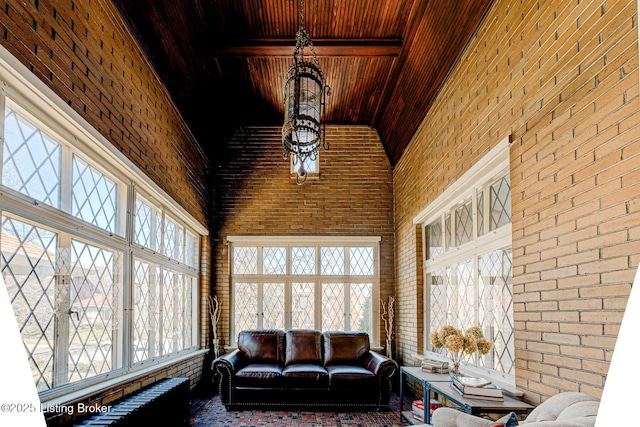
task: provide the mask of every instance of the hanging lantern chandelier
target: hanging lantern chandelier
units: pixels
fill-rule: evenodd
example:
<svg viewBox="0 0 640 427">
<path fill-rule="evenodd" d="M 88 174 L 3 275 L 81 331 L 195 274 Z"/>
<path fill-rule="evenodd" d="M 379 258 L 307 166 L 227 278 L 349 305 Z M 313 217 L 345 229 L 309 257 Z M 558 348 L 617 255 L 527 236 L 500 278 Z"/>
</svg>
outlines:
<svg viewBox="0 0 640 427">
<path fill-rule="evenodd" d="M 303 185 L 307 177 L 306 163 L 317 160 L 318 149 L 321 145 L 326 150 L 330 149 L 324 138 L 324 119 L 325 97 L 330 95 L 330 89 L 326 82 L 321 69 L 309 35 L 305 29 L 304 0 L 300 0 L 300 6 L 301 20 L 299 29 L 296 35 L 296 45 L 293 56 L 294 62 L 285 74 L 284 83 L 284 124 L 282 130 L 282 137 L 285 161 L 291 158 L 292 165 L 296 170 L 296 181 L 298 185 Z M 305 57 L 305 47 L 310 50 L 312 57 Z"/>
</svg>

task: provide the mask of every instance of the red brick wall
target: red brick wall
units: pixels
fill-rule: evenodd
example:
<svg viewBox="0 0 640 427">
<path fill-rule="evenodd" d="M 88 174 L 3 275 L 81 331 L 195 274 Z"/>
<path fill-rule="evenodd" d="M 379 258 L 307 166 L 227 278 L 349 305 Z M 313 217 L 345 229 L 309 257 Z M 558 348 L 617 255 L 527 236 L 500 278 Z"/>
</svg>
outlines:
<svg viewBox="0 0 640 427">
<path fill-rule="evenodd" d="M 327 126 L 326 138 L 330 145 L 330 151 L 320 150 L 320 180 L 309 180 L 301 187 L 290 178 L 288 161 L 284 161 L 280 127 L 271 127 L 255 127 L 242 129 L 231 138 L 227 165 L 218 171 L 216 190 L 219 201 L 216 211 L 216 238 L 214 256 L 215 291 L 225 306 L 220 333 L 225 343 L 229 344 L 229 298 L 230 294 L 227 235 L 273 236 L 284 235 L 301 236 L 310 235 L 333 236 L 381 236 L 380 249 L 380 275 L 381 297 L 385 300 L 394 290 L 394 256 L 392 171 L 376 130 L 363 126 Z"/>
<path fill-rule="evenodd" d="M 411 220 L 506 135 L 514 135 L 510 151 L 513 213 L 514 311 L 516 334 L 516 385 L 535 403 L 566 389 L 601 395 L 621 319 L 640 258 L 640 130 L 639 126 L 637 5 L 635 0 L 616 2 L 529 2 L 497 0 L 394 170 L 397 284 L 399 299 L 399 329 L 405 361 L 421 349 L 422 286 L 416 230 Z"/>
</svg>

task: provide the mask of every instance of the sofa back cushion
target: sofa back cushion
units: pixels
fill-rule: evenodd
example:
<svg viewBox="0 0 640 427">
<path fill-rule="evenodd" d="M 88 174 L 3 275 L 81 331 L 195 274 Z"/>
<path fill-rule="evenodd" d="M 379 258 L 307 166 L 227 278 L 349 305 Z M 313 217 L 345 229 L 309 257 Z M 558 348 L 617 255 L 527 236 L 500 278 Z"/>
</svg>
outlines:
<svg viewBox="0 0 640 427">
<path fill-rule="evenodd" d="M 313 364 L 322 365 L 322 361 L 321 332 L 317 330 L 305 329 L 293 329 L 286 332 L 285 339 L 285 365 L 298 364 Z"/>
<path fill-rule="evenodd" d="M 370 343 L 368 334 L 365 332 L 353 331 L 355 332 L 345 332 L 329 331 L 322 334 L 323 339 L 324 361 L 324 366 L 337 365 L 359 365 L 370 350 Z"/>
<path fill-rule="evenodd" d="M 244 358 L 253 363 L 272 363 L 283 364 L 284 360 L 284 331 L 280 330 L 264 329 L 266 330 L 247 330 L 239 332 L 238 341 L 238 348 Z"/>
</svg>

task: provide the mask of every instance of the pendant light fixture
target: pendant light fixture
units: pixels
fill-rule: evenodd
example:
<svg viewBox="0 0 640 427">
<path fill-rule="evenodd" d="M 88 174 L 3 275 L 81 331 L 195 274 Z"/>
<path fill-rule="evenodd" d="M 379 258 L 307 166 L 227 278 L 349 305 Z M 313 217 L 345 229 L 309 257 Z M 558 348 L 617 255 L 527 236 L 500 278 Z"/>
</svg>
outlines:
<svg viewBox="0 0 640 427">
<path fill-rule="evenodd" d="M 293 56 L 294 62 L 286 73 L 284 80 L 284 124 L 282 130 L 282 137 L 285 160 L 291 158 L 292 165 L 296 170 L 296 181 L 298 185 L 303 185 L 307 178 L 306 164 L 317 159 L 318 150 L 321 145 L 326 150 L 330 149 L 324 138 L 324 123 L 325 97 L 330 95 L 330 89 L 326 82 L 311 40 L 305 28 L 305 19 L 304 0 L 300 0 L 300 27 L 296 35 L 296 45 Z M 307 48 L 311 52 L 311 57 L 304 55 Z"/>
</svg>

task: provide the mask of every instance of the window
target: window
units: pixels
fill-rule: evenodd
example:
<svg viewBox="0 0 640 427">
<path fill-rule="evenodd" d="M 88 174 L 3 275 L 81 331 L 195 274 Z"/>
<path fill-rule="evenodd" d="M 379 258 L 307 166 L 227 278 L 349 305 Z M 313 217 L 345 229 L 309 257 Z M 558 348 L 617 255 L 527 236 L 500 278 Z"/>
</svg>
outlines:
<svg viewBox="0 0 640 427">
<path fill-rule="evenodd" d="M 38 109 L 38 101 L 14 92 L 10 84 L 0 96 L 0 109 L 5 122 L 0 128 L 2 151 L 0 194 L 0 267 L 21 333 L 37 389 L 44 401 L 118 375 L 141 369 L 150 362 L 174 357 L 197 348 L 198 270 L 200 236 L 207 231 L 138 172 L 130 169 L 116 155 L 100 154 L 99 143 L 80 132 L 74 133 L 78 125 L 61 112 L 49 116 Z"/>
<path fill-rule="evenodd" d="M 466 356 L 465 362 L 494 375 L 501 376 L 508 382 L 514 383 L 514 353 L 511 230 L 511 206 L 508 158 L 508 142 L 504 141 L 458 181 L 418 217 L 414 222 L 423 224 L 425 291 L 425 322 L 428 331 L 438 330 L 445 325 L 451 325 L 463 329 L 479 324 L 487 338 L 494 342 L 495 348 L 485 356 L 474 355 Z M 425 337 L 425 349 L 432 349 L 427 333 Z"/>
<path fill-rule="evenodd" d="M 293 238 L 277 237 L 262 241 L 241 237 L 230 237 L 233 310 L 233 340 L 241 330 L 260 328 L 307 328 L 323 330 L 353 330 L 366 331 L 374 344 L 378 341 L 377 325 L 379 284 L 378 273 L 378 238 L 307 238 L 297 241 Z"/>
</svg>

